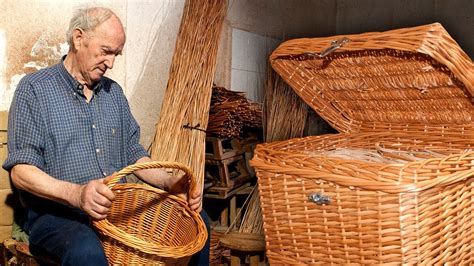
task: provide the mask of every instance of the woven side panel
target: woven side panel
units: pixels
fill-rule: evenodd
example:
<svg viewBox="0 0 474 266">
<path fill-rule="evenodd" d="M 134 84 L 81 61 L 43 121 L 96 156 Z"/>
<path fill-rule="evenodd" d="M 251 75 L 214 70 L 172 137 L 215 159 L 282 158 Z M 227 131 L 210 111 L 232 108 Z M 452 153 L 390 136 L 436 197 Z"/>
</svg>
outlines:
<svg viewBox="0 0 474 266">
<path fill-rule="evenodd" d="M 472 263 L 474 259 L 472 237 L 474 231 L 472 215 L 473 208 L 472 201 L 473 185 L 463 183 L 440 189 L 436 188 L 418 194 L 412 193 L 399 195 L 370 191 L 356 190 L 323 182 L 317 183 L 311 180 L 297 179 L 292 176 L 257 171 L 262 206 L 267 248 L 267 255 L 271 264 L 278 264 L 284 262 L 291 264 L 312 264 L 325 262 L 339 264 L 359 263 L 364 264 L 380 264 L 391 263 L 412 264 L 425 263 L 429 265 L 444 263 Z M 306 200 L 309 195 L 318 192 L 331 195 L 332 203 L 325 206 L 320 206 Z"/>
</svg>

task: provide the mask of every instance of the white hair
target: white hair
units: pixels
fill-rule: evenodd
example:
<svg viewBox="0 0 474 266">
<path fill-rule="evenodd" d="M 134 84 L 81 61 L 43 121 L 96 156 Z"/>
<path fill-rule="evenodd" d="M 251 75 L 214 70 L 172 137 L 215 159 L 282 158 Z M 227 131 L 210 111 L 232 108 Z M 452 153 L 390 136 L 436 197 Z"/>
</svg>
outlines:
<svg viewBox="0 0 474 266">
<path fill-rule="evenodd" d="M 83 30 L 85 32 L 89 32 L 94 30 L 98 26 L 113 16 L 117 17 L 113 11 L 107 8 L 101 7 L 94 7 L 90 8 L 82 8 L 78 9 L 74 12 L 73 16 L 70 21 L 69 27 L 66 35 L 68 43 L 71 49 L 73 46 L 73 34 L 74 30 L 79 29 Z"/>
</svg>

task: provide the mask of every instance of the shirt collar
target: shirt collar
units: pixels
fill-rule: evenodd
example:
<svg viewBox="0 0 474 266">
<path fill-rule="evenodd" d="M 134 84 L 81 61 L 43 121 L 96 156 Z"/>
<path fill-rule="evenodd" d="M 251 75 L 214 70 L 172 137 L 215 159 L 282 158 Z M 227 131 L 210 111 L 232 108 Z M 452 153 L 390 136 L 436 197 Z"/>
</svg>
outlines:
<svg viewBox="0 0 474 266">
<path fill-rule="evenodd" d="M 67 55 L 64 55 L 61 60 L 61 62 L 59 65 L 59 71 L 60 73 L 70 85 L 70 89 L 71 88 L 76 92 L 82 95 L 83 95 L 83 92 L 84 86 L 80 83 L 69 73 L 64 65 L 64 61 Z M 102 78 L 94 85 L 93 90 L 95 94 L 99 93 L 102 87 Z"/>
</svg>

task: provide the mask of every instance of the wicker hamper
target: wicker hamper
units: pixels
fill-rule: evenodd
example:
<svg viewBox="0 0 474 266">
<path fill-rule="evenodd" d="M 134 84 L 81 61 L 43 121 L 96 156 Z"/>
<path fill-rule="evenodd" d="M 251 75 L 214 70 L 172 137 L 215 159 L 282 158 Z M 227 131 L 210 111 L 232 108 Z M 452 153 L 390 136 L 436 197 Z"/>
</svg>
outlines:
<svg viewBox="0 0 474 266">
<path fill-rule="evenodd" d="M 93 225 L 99 233 L 106 254 L 110 264 L 115 265 L 183 265 L 187 263 L 191 255 L 201 250 L 207 239 L 207 229 L 200 215 L 190 209 L 184 200 L 159 189 L 143 184 L 127 183 L 119 184 L 120 179 L 137 170 L 156 168 L 171 168 L 183 170 L 189 179 L 189 192 L 195 188 L 195 179 L 191 171 L 184 165 L 172 162 L 149 162 L 129 166 L 114 174 L 112 178 L 106 181 L 107 185 L 112 189 L 116 197 L 111 206 L 106 219 L 94 221 Z"/>
<path fill-rule="evenodd" d="M 290 40 L 280 45 L 270 56 L 272 66 L 306 103 L 341 133 L 295 139 L 258 145 L 251 163 L 257 172 L 266 241 L 267 255 L 271 264 L 312 264 L 321 263 L 352 264 L 407 264 L 474 263 L 474 151 L 474 111 L 472 100 L 474 89 L 474 67 L 472 62 L 439 23 L 417 27 L 354 35 Z M 329 151 L 342 150 L 353 151 L 359 149 L 377 152 L 384 158 L 398 154 L 423 154 L 422 158 L 393 163 L 370 162 L 356 158 L 346 159 L 327 155 Z"/>
</svg>

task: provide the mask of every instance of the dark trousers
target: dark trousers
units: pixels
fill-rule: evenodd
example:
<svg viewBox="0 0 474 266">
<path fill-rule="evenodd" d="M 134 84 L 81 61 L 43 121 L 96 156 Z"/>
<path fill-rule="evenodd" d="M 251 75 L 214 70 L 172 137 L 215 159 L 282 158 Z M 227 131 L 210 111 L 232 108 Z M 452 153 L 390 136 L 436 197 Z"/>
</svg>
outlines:
<svg viewBox="0 0 474 266">
<path fill-rule="evenodd" d="M 29 209 L 25 229 L 29 232 L 30 250 L 33 255 L 46 255 L 51 256 L 61 262 L 61 265 L 108 265 L 101 243 L 96 233 L 90 225 L 89 217 L 81 211 L 74 209 L 67 208 L 57 212 L 39 213 Z M 202 251 L 198 252 L 191 258 L 190 265 L 209 265 L 210 243 L 210 222 L 207 214 L 204 210 L 200 213 L 208 230 L 208 239 Z"/>
</svg>

